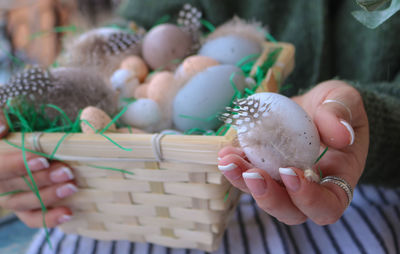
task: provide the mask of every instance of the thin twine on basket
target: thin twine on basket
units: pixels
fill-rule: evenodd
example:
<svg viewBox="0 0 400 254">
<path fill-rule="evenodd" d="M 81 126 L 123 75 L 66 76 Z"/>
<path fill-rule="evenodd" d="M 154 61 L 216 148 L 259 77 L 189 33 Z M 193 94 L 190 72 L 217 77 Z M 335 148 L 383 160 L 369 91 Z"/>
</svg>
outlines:
<svg viewBox="0 0 400 254">
<path fill-rule="evenodd" d="M 152 134 L 151 142 L 152 146 L 152 150 L 155 157 L 158 163 L 159 162 L 163 161 L 163 159 L 161 147 L 161 139 L 166 135 L 164 134 L 158 133 L 153 135 Z"/>
</svg>

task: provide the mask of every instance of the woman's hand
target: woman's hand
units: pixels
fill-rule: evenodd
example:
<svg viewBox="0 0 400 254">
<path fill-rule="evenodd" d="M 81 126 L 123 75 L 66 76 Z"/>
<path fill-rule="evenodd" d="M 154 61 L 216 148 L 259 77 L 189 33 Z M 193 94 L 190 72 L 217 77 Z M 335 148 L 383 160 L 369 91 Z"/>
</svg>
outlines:
<svg viewBox="0 0 400 254">
<path fill-rule="evenodd" d="M 17 193 L 0 197 L 0 206 L 8 210 L 14 211 L 15 213 L 27 226 L 36 228 L 43 227 L 41 206 L 38 199 L 32 191 L 28 187 L 23 178 L 24 177 L 30 182 L 29 177 L 23 161 L 22 152 L 12 152 L 0 155 L 0 194 L 16 192 Z M 77 187 L 73 182 L 74 176 L 71 169 L 66 165 L 59 162 L 49 162 L 46 158 L 35 155 L 36 154 L 26 153 L 27 161 L 39 190 L 39 192 L 44 204 L 48 209 L 45 216 L 45 220 L 47 227 L 54 227 L 69 220 L 72 214 L 71 210 L 65 207 L 58 207 L 52 206 L 57 202 L 73 194 L 77 191 Z M 8 133 L 8 127 L 2 113 L 0 113 L 0 138 L 2 138 Z"/>
<path fill-rule="evenodd" d="M 283 184 L 279 183 L 271 178 L 265 171 L 255 168 L 247 160 L 244 153 L 240 149 L 232 147 L 226 147 L 219 152 L 219 168 L 232 184 L 243 191 L 250 192 L 255 199 L 260 208 L 284 223 L 292 225 L 302 223 L 308 218 L 318 224 L 323 225 L 334 223 L 341 217 L 348 204 L 348 197 L 343 189 L 332 183 L 321 184 L 309 181 L 305 178 L 302 170 L 294 168 L 283 168 L 279 169 L 280 174 Z M 361 97 L 357 90 L 343 82 L 332 80 L 320 84 L 302 96 L 294 97 L 293 100 L 301 106 L 311 116 L 319 131 L 322 146 L 321 153 L 327 145 L 329 148 L 327 152 L 316 165 L 322 172 L 323 176 L 335 176 L 344 178 L 354 189 L 363 171 L 368 151 L 369 139 L 368 121 Z"/>
</svg>

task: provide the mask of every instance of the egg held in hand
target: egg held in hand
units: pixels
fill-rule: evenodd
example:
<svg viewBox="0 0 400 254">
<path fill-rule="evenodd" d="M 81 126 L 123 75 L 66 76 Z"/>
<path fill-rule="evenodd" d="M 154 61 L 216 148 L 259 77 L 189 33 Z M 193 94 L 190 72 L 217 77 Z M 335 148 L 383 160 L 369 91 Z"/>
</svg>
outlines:
<svg viewBox="0 0 400 254">
<path fill-rule="evenodd" d="M 223 114 L 226 123 L 231 124 L 238 131 L 238 140 L 249 161 L 256 167 L 265 170 L 273 179 L 280 180 L 279 168 L 284 167 L 294 167 L 305 170 L 305 175 L 307 179 L 318 182 L 320 177 L 311 169 L 315 161 L 318 157 L 320 149 L 320 141 L 318 131 L 312 120 L 300 106 L 290 99 L 284 96 L 274 93 L 258 93 L 236 102 L 237 108 L 227 109 L 232 112 Z"/>
</svg>

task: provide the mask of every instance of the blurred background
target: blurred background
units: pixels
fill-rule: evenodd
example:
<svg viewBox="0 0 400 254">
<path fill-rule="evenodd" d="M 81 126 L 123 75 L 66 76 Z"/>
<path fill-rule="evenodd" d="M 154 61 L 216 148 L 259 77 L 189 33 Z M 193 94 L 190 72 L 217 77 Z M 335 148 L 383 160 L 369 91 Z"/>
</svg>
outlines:
<svg viewBox="0 0 400 254">
<path fill-rule="evenodd" d="M 11 75 L 30 65 L 36 65 L 47 66 L 56 65 L 56 58 L 62 49 L 62 40 L 66 35 L 77 32 L 81 29 L 92 27 L 107 19 L 113 18 L 113 11 L 118 5 L 120 1 L 116 0 L 0 0 L 0 85 L 6 84 Z M 20 254 L 24 253 L 37 230 L 28 228 L 17 219 L 14 215 L 0 207 L 0 254 Z"/>
<path fill-rule="evenodd" d="M 38 64 L 42 66 L 49 66 L 55 63 L 55 59 L 62 49 L 61 44 L 62 38 L 69 33 L 77 32 L 80 29 L 94 26 L 102 21 L 111 17 L 114 10 L 120 1 L 116 0 L 0 0 L 0 84 L 6 83 L 10 76 L 10 74 L 15 72 L 27 65 Z"/>
</svg>

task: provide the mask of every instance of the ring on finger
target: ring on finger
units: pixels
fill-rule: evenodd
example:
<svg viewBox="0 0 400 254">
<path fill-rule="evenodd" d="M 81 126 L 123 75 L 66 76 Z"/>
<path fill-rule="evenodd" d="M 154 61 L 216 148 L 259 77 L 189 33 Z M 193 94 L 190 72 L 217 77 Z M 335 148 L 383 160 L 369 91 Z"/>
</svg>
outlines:
<svg viewBox="0 0 400 254">
<path fill-rule="evenodd" d="M 323 178 L 322 179 L 320 183 L 320 184 L 327 183 L 331 183 L 335 184 L 345 191 L 348 201 L 346 206 L 347 208 L 350 204 L 352 200 L 353 196 L 353 190 L 350 184 L 342 178 L 341 177 L 333 176 L 327 176 Z"/>
</svg>

